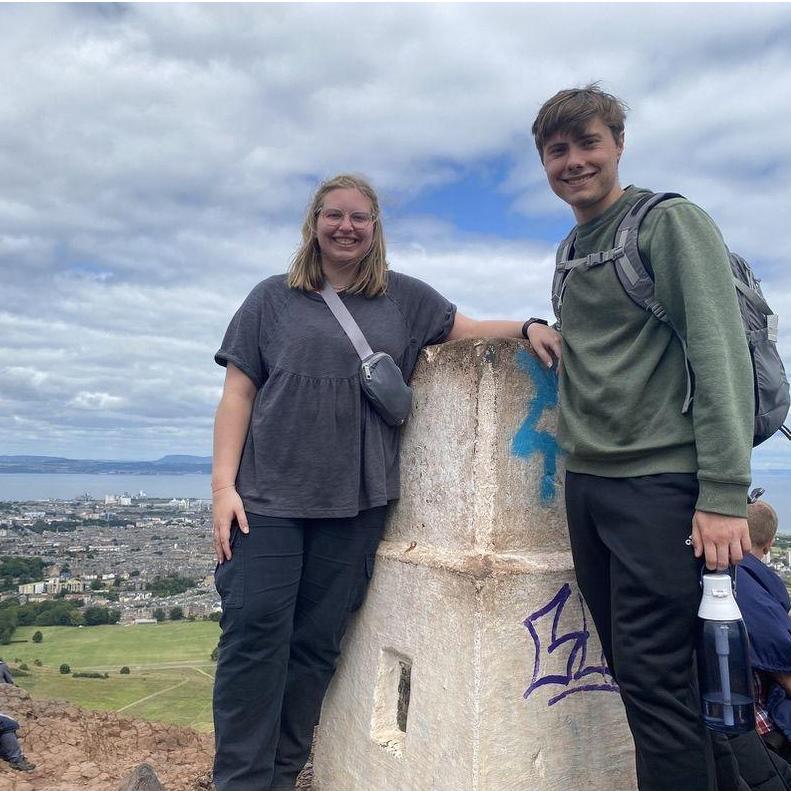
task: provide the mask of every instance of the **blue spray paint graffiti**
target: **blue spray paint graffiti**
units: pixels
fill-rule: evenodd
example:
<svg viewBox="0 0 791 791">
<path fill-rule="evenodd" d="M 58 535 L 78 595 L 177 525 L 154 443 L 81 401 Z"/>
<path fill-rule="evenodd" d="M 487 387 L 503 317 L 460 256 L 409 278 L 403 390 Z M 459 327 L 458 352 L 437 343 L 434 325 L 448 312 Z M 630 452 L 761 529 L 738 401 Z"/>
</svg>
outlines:
<svg viewBox="0 0 791 791">
<path fill-rule="evenodd" d="M 558 447 L 554 436 L 546 431 L 539 431 L 536 427 L 545 409 L 555 407 L 557 403 L 557 383 L 554 371 L 544 367 L 538 359 L 524 349 L 518 349 L 517 354 L 517 365 L 531 377 L 535 390 L 533 397 L 529 404 L 528 413 L 512 441 L 512 450 L 515 455 L 526 459 L 537 453 L 541 453 L 543 460 L 543 473 L 540 485 L 540 501 L 545 505 L 553 501 L 556 494 L 556 474 Z"/>
<path fill-rule="evenodd" d="M 523 696 L 526 700 L 537 688 L 547 685 L 555 685 L 566 687 L 563 691 L 549 699 L 547 706 L 553 705 L 571 694 L 595 691 L 618 692 L 618 688 L 602 654 L 598 664 L 587 665 L 587 646 L 590 635 L 587 625 L 586 609 L 582 597 L 578 594 L 582 617 L 581 629 L 558 635 L 561 618 L 566 605 L 572 594 L 570 585 L 566 582 L 548 603 L 532 614 L 523 622 L 530 634 L 535 646 L 535 656 L 533 673 L 531 682 Z M 564 670 L 560 673 L 546 673 L 542 675 L 542 658 L 547 664 L 555 651 L 568 644 L 570 648 Z M 536 626 L 542 619 L 552 617 L 551 639 L 544 656 L 540 638 Z M 588 677 L 597 675 L 601 677 L 600 681 Z"/>
</svg>

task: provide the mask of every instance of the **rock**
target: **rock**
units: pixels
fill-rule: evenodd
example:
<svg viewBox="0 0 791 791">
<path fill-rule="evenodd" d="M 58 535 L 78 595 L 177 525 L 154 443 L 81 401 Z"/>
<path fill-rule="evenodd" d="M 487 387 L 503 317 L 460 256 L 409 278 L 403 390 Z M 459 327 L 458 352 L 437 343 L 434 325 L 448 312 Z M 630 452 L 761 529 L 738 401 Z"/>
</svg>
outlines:
<svg viewBox="0 0 791 791">
<path fill-rule="evenodd" d="M 97 777 L 102 772 L 95 764 L 91 763 L 85 763 L 80 766 L 80 773 L 81 777 L 89 780 Z"/>
<path fill-rule="evenodd" d="M 118 791 L 165 791 L 158 779 L 154 770 L 150 764 L 144 763 L 136 767 L 133 771 L 118 788 Z"/>
</svg>

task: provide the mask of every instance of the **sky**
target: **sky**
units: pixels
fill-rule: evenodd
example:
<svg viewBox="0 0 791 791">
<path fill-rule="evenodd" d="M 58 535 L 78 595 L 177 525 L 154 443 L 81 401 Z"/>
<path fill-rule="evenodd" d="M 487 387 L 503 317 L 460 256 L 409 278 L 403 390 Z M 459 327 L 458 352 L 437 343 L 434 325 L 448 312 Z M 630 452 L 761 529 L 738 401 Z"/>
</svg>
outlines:
<svg viewBox="0 0 791 791">
<path fill-rule="evenodd" d="M 107 459 L 154 459 L 169 453 L 210 454 L 213 417 L 225 373 L 212 359 L 231 316 L 256 282 L 286 269 L 298 243 L 304 211 L 319 181 L 346 170 L 367 175 L 380 194 L 390 267 L 424 279 L 475 318 L 547 316 L 555 246 L 574 222 L 568 208 L 550 192 L 529 131 L 542 101 L 561 89 L 596 81 L 629 104 L 621 183 L 681 192 L 710 212 L 731 247 L 751 261 L 780 320 L 780 349 L 791 364 L 791 282 L 784 276 L 791 202 L 791 101 L 791 6 L 783 4 L 186 4 L 0 4 L 0 453 Z M 777 436 L 755 451 L 754 468 L 791 468 L 791 443 Z"/>
</svg>

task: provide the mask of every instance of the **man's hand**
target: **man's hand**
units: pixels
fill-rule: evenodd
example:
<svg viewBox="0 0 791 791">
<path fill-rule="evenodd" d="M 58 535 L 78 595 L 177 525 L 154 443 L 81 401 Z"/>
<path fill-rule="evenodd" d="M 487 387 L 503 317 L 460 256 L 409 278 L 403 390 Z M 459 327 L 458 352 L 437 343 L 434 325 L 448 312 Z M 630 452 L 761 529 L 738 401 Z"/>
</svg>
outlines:
<svg viewBox="0 0 791 791">
<path fill-rule="evenodd" d="M 528 339 L 533 350 L 547 367 L 552 367 L 554 361 L 560 361 L 561 355 L 561 336 L 557 331 L 545 325 L 535 322 L 530 325 L 527 331 Z"/>
<path fill-rule="evenodd" d="M 692 540 L 695 557 L 705 556 L 706 567 L 710 570 L 725 571 L 730 564 L 735 565 L 741 561 L 745 553 L 750 551 L 751 543 L 746 519 L 702 511 L 695 511 L 692 526 Z"/>
</svg>

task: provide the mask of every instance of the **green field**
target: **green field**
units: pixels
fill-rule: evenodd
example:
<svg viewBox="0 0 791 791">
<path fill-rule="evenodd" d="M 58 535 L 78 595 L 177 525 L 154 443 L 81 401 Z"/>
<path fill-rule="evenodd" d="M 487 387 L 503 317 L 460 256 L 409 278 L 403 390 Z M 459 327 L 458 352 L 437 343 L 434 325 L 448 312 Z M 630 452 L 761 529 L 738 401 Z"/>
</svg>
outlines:
<svg viewBox="0 0 791 791">
<path fill-rule="evenodd" d="M 27 663 L 30 675 L 17 677 L 16 682 L 35 698 L 62 699 L 87 708 L 116 711 L 129 716 L 189 726 L 201 730 L 211 730 L 211 693 L 215 666 L 209 657 L 220 635 L 217 622 L 197 621 L 126 626 L 66 627 L 21 627 L 17 629 L 10 644 L 0 646 L 0 654 L 14 668 L 18 661 Z M 70 665 L 72 672 L 97 671 L 109 673 L 109 679 L 85 679 L 59 674 L 59 666 L 63 663 Z M 32 643 L 32 635 L 39 629 L 45 638 L 40 644 Z M 125 665 L 131 669 L 130 675 L 119 675 L 119 669 Z M 42 667 L 34 666 L 34 659 L 42 661 Z"/>
</svg>

